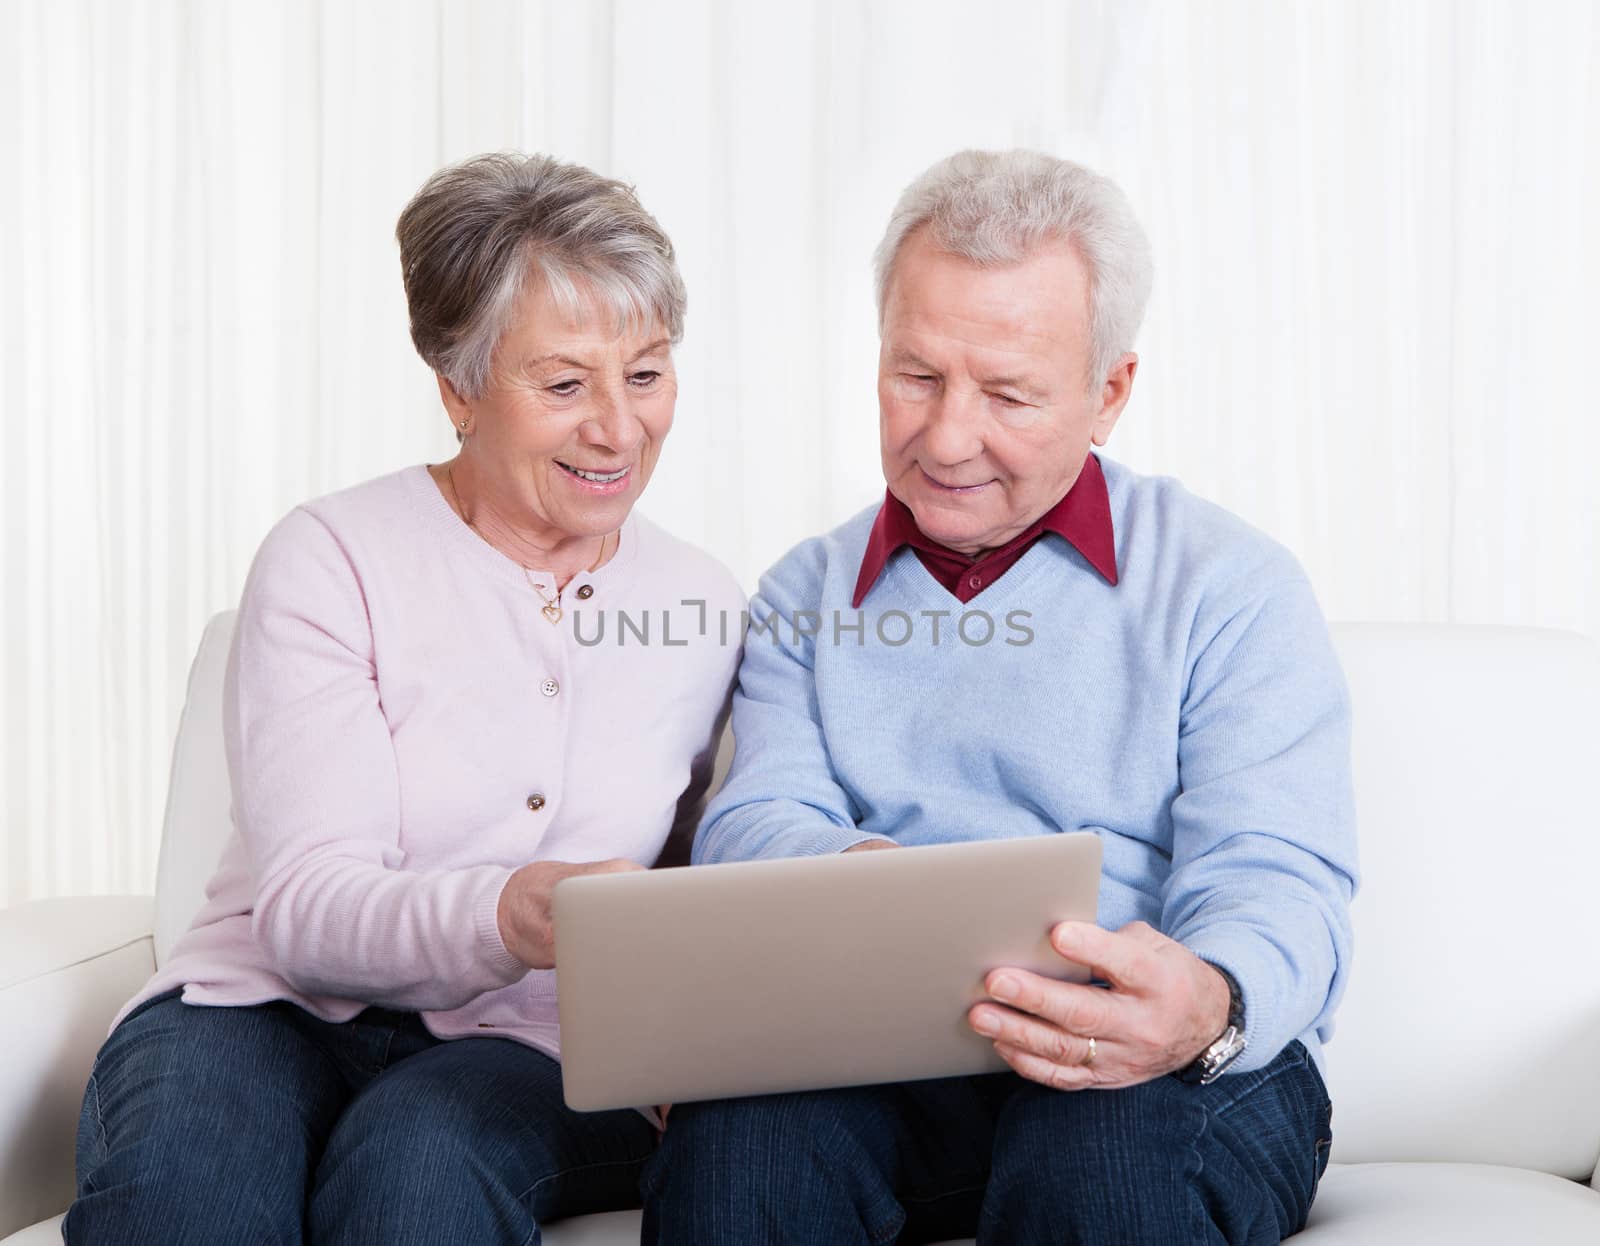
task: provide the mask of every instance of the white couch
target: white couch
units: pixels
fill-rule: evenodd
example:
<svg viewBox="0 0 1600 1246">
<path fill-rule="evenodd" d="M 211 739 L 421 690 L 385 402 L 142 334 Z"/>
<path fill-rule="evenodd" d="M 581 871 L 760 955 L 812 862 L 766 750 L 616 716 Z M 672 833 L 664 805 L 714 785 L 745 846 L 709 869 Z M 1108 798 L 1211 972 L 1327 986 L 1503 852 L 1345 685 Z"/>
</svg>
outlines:
<svg viewBox="0 0 1600 1246">
<path fill-rule="evenodd" d="M 1335 628 L 1355 702 L 1355 763 L 1365 886 L 1355 905 L 1358 962 L 1329 1055 L 1335 1113 L 1333 1162 L 1300 1243 L 1600 1243 L 1600 985 L 1595 944 L 1600 884 L 1600 821 L 1592 790 L 1600 770 L 1600 652 L 1581 637 L 1532 630 L 1433 626 L 1352 625 Z M 164 958 L 196 909 L 228 826 L 227 785 L 220 733 L 220 684 L 233 620 L 224 614 L 209 625 L 195 662 L 175 751 L 156 896 L 45 900 L 0 911 L 0 1227 L 9 1244 L 59 1241 L 59 1218 L 73 1190 L 73 1136 L 87 1070 L 113 1014 Z M 636 1212 L 566 1221 L 545 1233 L 549 1246 L 596 1246 L 637 1241 Z"/>
</svg>

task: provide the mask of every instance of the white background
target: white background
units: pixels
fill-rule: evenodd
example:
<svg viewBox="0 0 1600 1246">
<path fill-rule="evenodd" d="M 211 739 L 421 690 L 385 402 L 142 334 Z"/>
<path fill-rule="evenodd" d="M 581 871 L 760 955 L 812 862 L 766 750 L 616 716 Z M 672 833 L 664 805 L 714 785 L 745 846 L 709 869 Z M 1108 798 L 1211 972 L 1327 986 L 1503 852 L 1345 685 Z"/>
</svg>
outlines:
<svg viewBox="0 0 1600 1246">
<path fill-rule="evenodd" d="M 927 164 L 961 146 L 1035 146 L 1097 166 L 1125 186 L 1151 233 L 1158 270 L 1134 396 L 1108 452 L 1141 471 L 1171 473 L 1288 543 L 1305 562 L 1330 617 L 1540 624 L 1600 634 L 1600 434 L 1592 385 L 1600 319 L 1600 11 L 1588 0 L 1292 3 L 693 3 L 339 2 L 161 3 L 0 0 L 0 523 L 0 903 L 33 895 L 150 888 L 182 678 L 206 617 L 234 603 L 257 542 L 296 501 L 454 450 L 429 374 L 409 346 L 392 226 L 407 197 L 440 164 L 489 149 L 545 150 L 630 180 L 676 241 L 691 297 L 677 425 L 642 509 L 725 559 L 747 586 L 791 544 L 840 520 L 879 495 L 869 255 L 899 189 Z"/>
</svg>

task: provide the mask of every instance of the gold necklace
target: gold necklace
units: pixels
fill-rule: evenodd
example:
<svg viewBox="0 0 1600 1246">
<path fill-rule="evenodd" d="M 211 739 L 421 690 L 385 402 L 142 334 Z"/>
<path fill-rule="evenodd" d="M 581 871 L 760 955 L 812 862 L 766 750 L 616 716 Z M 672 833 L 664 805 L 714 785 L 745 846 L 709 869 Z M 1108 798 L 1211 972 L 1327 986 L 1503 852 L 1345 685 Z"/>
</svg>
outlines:
<svg viewBox="0 0 1600 1246">
<path fill-rule="evenodd" d="M 559 623 L 564 614 L 561 605 L 561 593 L 559 588 L 554 598 L 547 596 L 540 585 L 533 580 L 530 569 L 524 565 L 523 569 L 531 587 L 544 602 L 540 613 L 553 625 Z"/>
<path fill-rule="evenodd" d="M 531 569 L 518 561 L 530 586 L 544 603 L 540 612 L 552 625 L 558 624 L 564 614 L 561 604 L 562 590 L 558 588 L 554 597 L 547 596 L 540 584 L 533 579 Z M 446 464 L 446 474 L 456 508 L 465 523 L 487 542 L 486 538 L 466 512 L 453 477 L 453 464 Z M 597 559 L 586 569 L 586 573 L 593 573 L 604 560 L 607 544 L 611 534 L 603 534 Z"/>
<path fill-rule="evenodd" d="M 530 585 L 545 604 L 541 607 L 541 613 L 551 624 L 557 624 L 563 616 L 563 610 L 561 604 L 562 590 L 558 589 L 553 598 L 547 595 L 540 584 L 533 580 L 531 570 L 524 565 L 523 570 Z M 603 534 L 599 553 L 594 563 L 586 569 L 586 574 L 595 571 L 604 560 L 605 552 L 610 534 Z"/>
</svg>

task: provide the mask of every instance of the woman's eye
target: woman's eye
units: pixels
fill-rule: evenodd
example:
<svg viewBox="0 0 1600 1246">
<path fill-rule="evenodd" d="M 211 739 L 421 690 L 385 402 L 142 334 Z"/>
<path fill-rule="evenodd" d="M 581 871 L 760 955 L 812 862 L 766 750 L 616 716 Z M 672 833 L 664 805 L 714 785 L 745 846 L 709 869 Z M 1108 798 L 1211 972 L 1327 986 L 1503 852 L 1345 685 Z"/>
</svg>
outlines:
<svg viewBox="0 0 1600 1246">
<path fill-rule="evenodd" d="M 549 387 L 552 392 L 563 397 L 568 397 L 574 395 L 580 387 L 580 382 L 573 380 L 557 383 Z"/>
<path fill-rule="evenodd" d="M 660 376 L 660 371 L 647 370 L 632 374 L 629 378 L 630 384 L 640 389 L 647 389 L 654 385 Z"/>
</svg>

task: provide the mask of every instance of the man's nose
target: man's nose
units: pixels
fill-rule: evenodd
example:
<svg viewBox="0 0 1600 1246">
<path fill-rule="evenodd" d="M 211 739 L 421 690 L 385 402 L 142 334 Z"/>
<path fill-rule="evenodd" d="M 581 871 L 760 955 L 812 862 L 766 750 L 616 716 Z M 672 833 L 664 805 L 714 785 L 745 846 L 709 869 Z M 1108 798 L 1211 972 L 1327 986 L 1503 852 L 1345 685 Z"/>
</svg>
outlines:
<svg viewBox="0 0 1600 1246">
<path fill-rule="evenodd" d="M 934 401 L 923 435 L 923 443 L 930 456 L 942 463 L 957 464 L 976 457 L 982 453 L 980 394 L 974 391 L 948 388 Z"/>
</svg>

